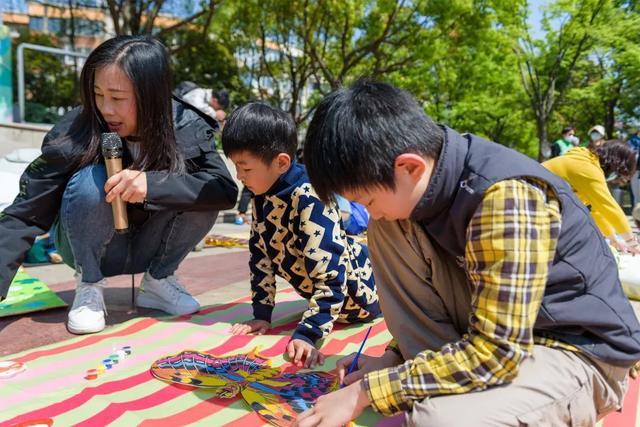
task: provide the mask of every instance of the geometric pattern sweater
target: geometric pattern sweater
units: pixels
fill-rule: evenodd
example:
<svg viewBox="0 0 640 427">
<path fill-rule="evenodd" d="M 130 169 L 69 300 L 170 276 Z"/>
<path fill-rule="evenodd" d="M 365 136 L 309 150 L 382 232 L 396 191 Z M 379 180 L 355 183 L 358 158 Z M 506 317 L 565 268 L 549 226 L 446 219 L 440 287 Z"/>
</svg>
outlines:
<svg viewBox="0 0 640 427">
<path fill-rule="evenodd" d="M 254 318 L 270 322 L 276 295 L 276 275 L 290 283 L 299 295 L 308 300 L 309 304 L 291 339 L 301 339 L 312 344 L 332 331 L 334 322 L 361 322 L 377 318 L 381 313 L 375 288 L 374 280 L 366 246 L 357 243 L 345 233 L 339 210 L 334 203 L 326 205 L 321 202 L 310 184 L 304 166 L 294 162 L 289 170 L 281 176 L 265 194 L 254 196 L 251 235 L 249 243 L 252 299 Z"/>
</svg>

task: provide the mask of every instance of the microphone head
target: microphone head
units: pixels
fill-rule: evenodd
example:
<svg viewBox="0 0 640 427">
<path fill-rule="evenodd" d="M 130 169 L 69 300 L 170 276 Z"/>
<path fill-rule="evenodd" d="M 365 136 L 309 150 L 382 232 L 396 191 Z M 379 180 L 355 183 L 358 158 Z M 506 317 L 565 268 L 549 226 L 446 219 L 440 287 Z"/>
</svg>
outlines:
<svg viewBox="0 0 640 427">
<path fill-rule="evenodd" d="M 118 134 L 114 132 L 106 132 L 101 134 L 101 141 L 102 153 L 105 158 L 122 158 L 122 141 Z"/>
</svg>

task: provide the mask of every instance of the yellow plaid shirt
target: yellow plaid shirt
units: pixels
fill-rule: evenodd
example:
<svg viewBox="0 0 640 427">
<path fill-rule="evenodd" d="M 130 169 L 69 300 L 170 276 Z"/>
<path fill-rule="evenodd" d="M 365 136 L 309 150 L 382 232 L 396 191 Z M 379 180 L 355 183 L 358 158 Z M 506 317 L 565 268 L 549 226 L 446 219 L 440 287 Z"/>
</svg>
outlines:
<svg viewBox="0 0 640 427">
<path fill-rule="evenodd" d="M 447 344 L 438 351 L 426 350 L 399 366 L 369 373 L 364 378 L 364 386 L 375 410 L 386 415 L 411 409 L 413 402 L 431 396 L 464 393 L 510 382 L 516 376 L 519 364 L 531 354 L 534 343 L 572 350 L 576 348 L 549 337 L 534 336 L 533 328 L 543 296 L 549 267 L 554 257 L 561 224 L 561 216 L 558 199 L 548 185 L 542 181 L 517 179 L 498 182 L 487 190 L 467 229 L 465 256 L 468 277 L 472 284 L 471 310 L 467 332 L 459 341 Z"/>
</svg>

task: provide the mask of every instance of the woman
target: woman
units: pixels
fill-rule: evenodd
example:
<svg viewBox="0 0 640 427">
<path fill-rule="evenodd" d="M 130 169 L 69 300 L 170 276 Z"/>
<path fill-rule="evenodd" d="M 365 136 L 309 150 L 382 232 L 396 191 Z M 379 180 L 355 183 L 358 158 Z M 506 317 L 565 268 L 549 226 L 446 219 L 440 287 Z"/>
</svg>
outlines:
<svg viewBox="0 0 640 427">
<path fill-rule="evenodd" d="M 590 132 L 590 143 L 588 148 L 580 147 L 571 149 L 565 155 L 543 162 L 544 166 L 567 181 L 584 204 L 590 208 L 595 223 L 614 249 L 614 254 L 618 262 L 619 279 L 628 298 L 640 299 L 640 257 L 634 255 L 640 254 L 640 246 L 623 211 L 612 195 L 607 184 L 612 183 L 624 184 L 634 175 L 636 168 L 635 154 L 630 146 L 618 140 L 603 141 L 604 131 L 601 126 L 595 126 Z"/>
<path fill-rule="evenodd" d="M 568 182 L 580 200 L 590 209 L 594 220 L 599 229 L 614 248 L 624 253 L 640 254 L 640 246 L 623 211 L 610 193 L 607 183 L 623 183 L 628 181 L 635 172 L 636 166 L 635 156 L 631 148 L 626 144 L 617 140 L 610 140 L 598 145 L 590 144 L 589 148 L 577 147 L 569 150 L 565 155 L 551 159 L 543 163 L 545 167 Z"/>
<path fill-rule="evenodd" d="M 46 232 L 55 221 L 56 243 L 65 263 L 75 268 L 78 283 L 68 322 L 70 332 L 80 334 L 100 331 L 105 327 L 103 291 L 106 277 L 122 274 L 144 273 L 137 299 L 137 306 L 155 308 L 174 314 L 187 314 L 199 311 L 199 303 L 179 283 L 173 274 L 187 254 L 206 234 L 214 224 L 218 210 L 234 207 L 238 190 L 224 163 L 213 147 L 213 137 L 217 124 L 195 109 L 171 97 L 171 76 L 166 48 L 152 37 L 120 36 L 104 42 L 89 55 L 81 73 L 82 106 L 68 113 L 44 138 L 41 157 L 32 162 L 21 178 L 21 192 L 0 219 L 0 298 L 6 297 L 10 282 L 35 236 Z M 124 141 L 123 171 L 107 179 L 100 145 L 102 132 L 116 132 Z M 127 203 L 129 233 L 115 234 L 110 203 L 118 196 Z"/>
</svg>

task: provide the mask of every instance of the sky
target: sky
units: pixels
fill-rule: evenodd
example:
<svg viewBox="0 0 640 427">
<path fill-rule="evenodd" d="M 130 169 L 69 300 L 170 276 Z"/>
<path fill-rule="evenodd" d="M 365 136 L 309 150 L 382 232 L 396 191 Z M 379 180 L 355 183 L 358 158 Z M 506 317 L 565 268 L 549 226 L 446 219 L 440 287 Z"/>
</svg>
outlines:
<svg viewBox="0 0 640 427">
<path fill-rule="evenodd" d="M 180 16 L 189 16 L 193 11 L 194 5 L 198 2 L 193 0 L 167 0 L 163 10 L 170 11 L 175 11 Z M 0 0 L 0 11 L 12 11 L 25 13 L 27 10 L 26 0 Z M 83 4 L 106 4 L 106 0 L 79 0 Z M 61 4 L 65 5 L 68 4 L 68 0 L 45 0 L 46 3 Z"/>
<path fill-rule="evenodd" d="M 544 34 L 541 28 L 541 22 L 543 15 L 543 9 L 545 5 L 549 3 L 549 0 L 530 0 L 529 5 L 530 10 L 529 19 L 529 23 L 531 27 L 531 33 L 532 37 L 537 39 L 541 38 Z"/>
<path fill-rule="evenodd" d="M 534 38 L 541 38 L 543 34 L 540 24 L 542 17 L 542 8 L 551 0 L 529 0 L 530 13 L 529 16 L 529 22 L 531 26 L 531 33 Z M 189 16 L 193 11 L 194 5 L 199 2 L 192 0 L 168 0 L 165 7 L 163 9 L 172 11 L 180 16 Z M 10 11 L 27 12 L 26 0 L 0 0 L 0 11 Z M 83 3 L 104 3 L 106 0 L 82 0 Z M 61 3 L 66 4 L 68 0 L 45 0 L 50 3 Z"/>
</svg>

